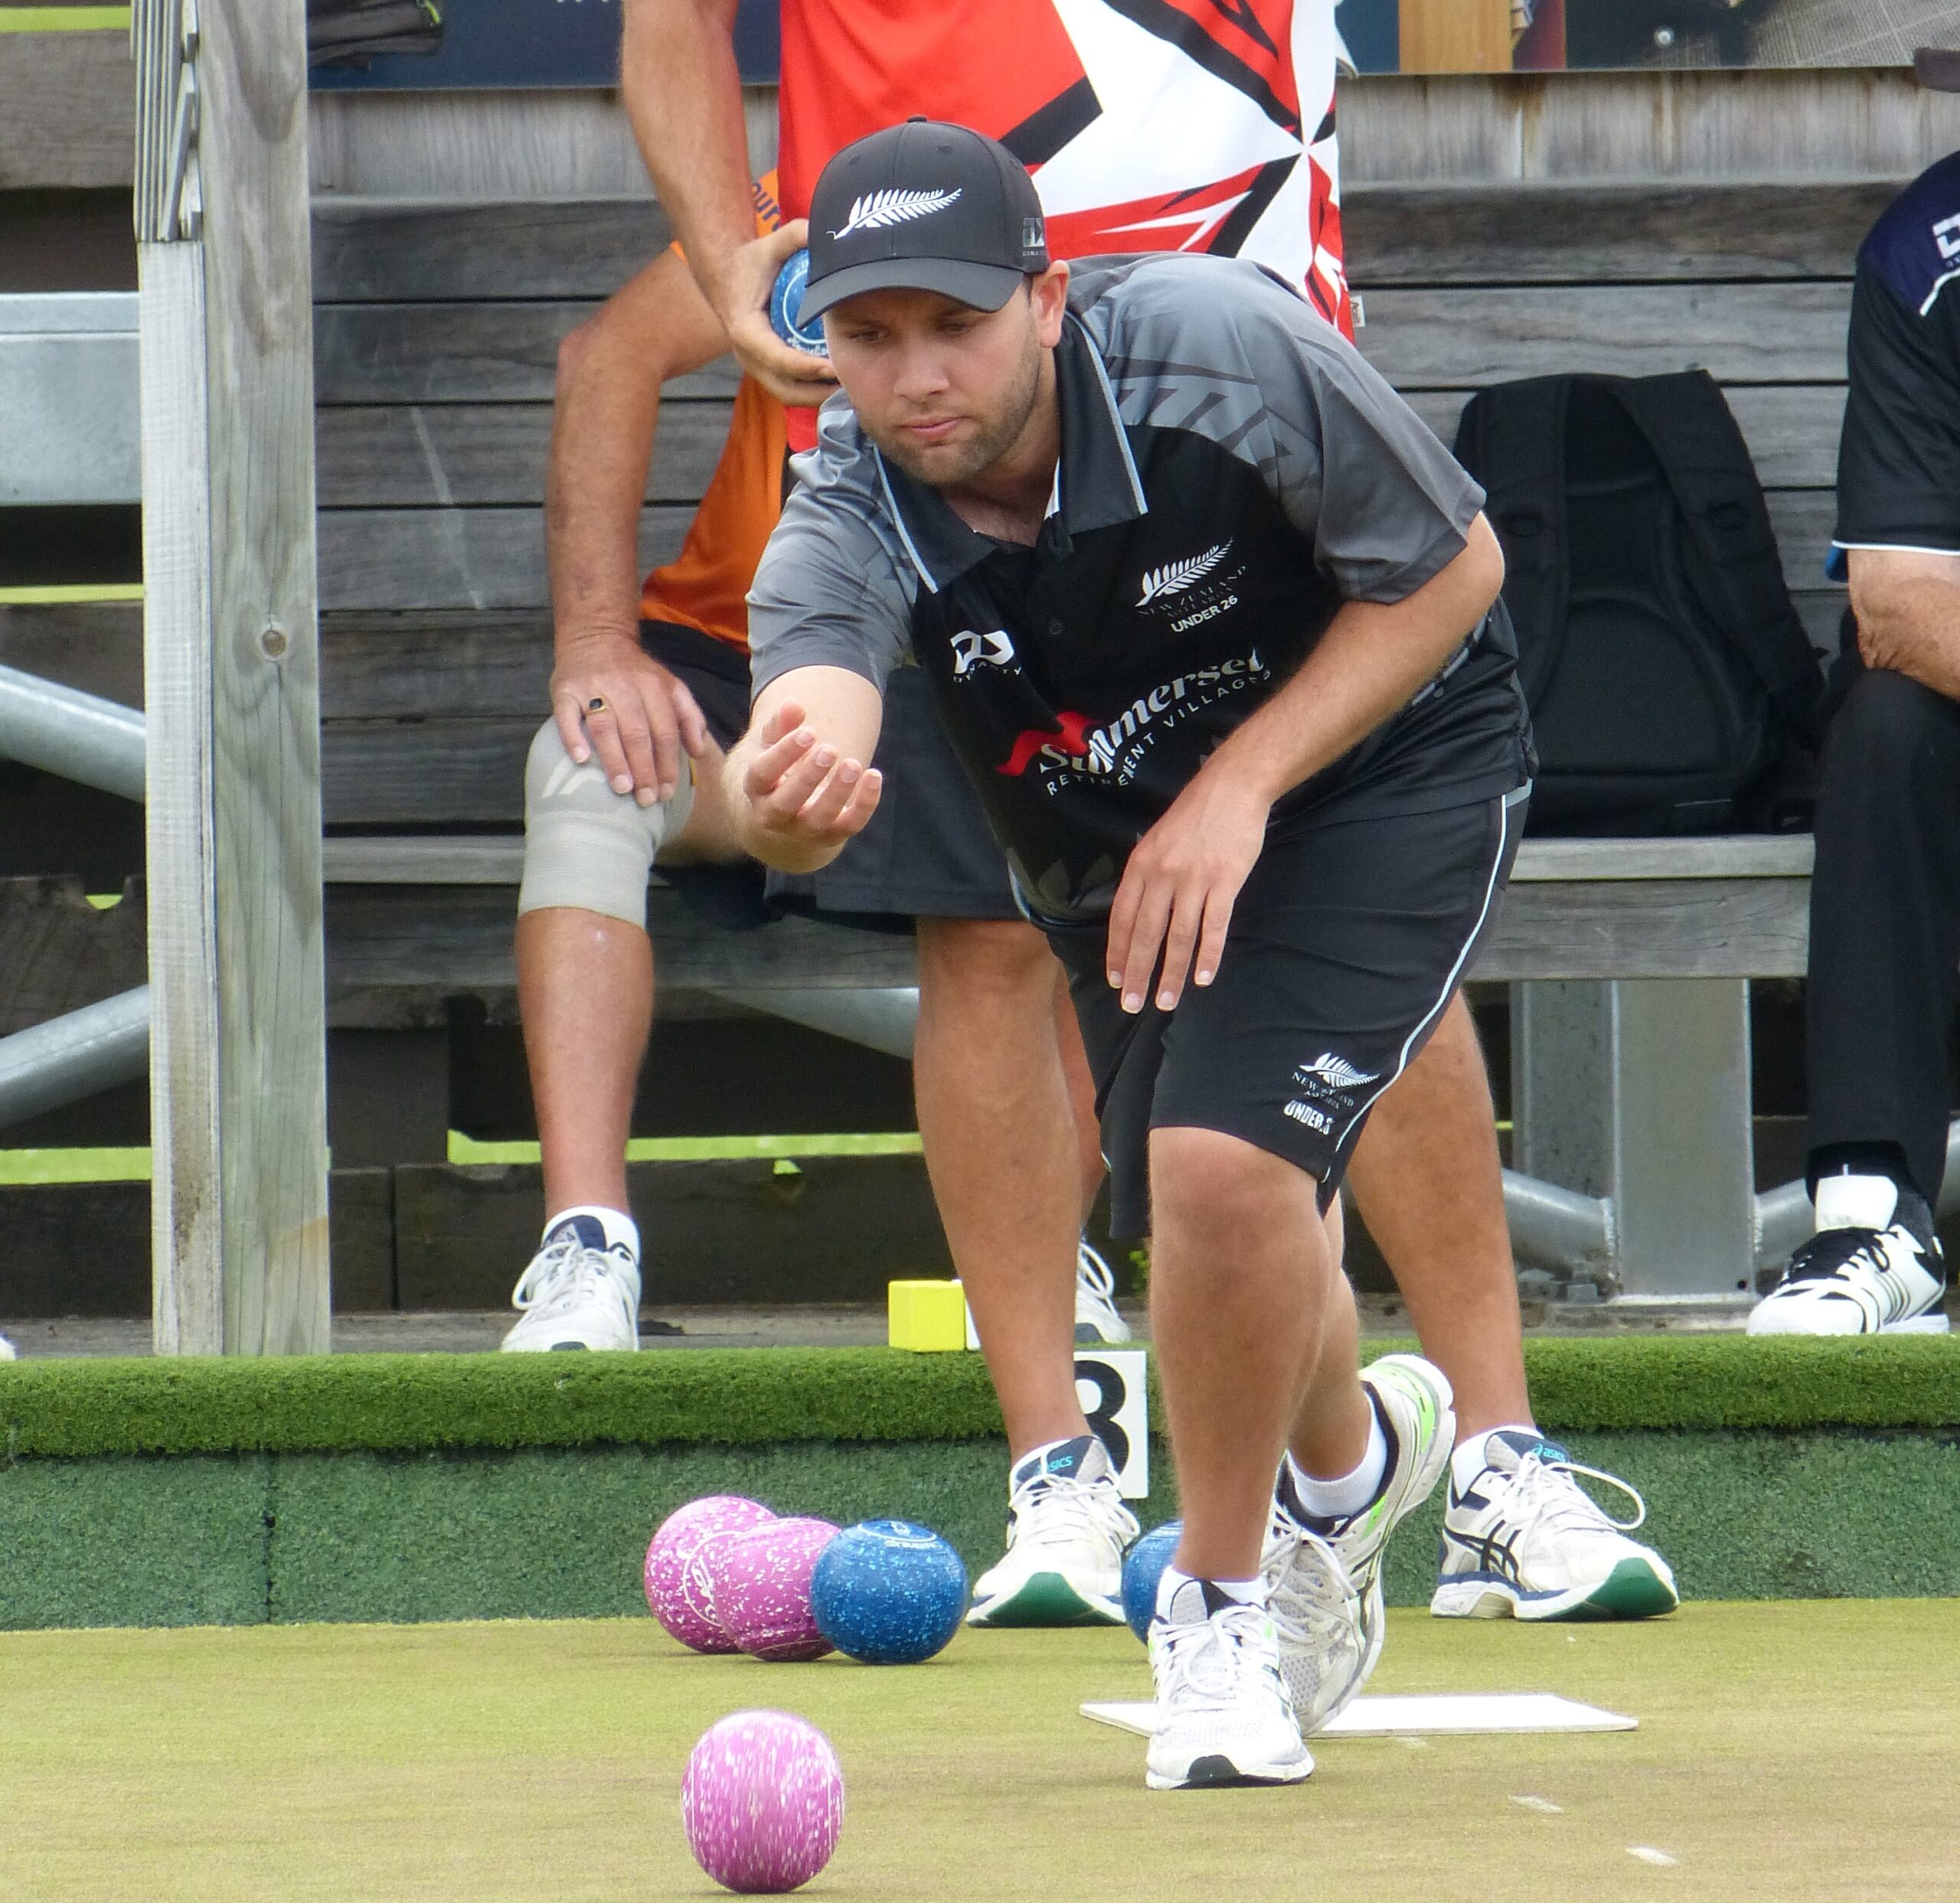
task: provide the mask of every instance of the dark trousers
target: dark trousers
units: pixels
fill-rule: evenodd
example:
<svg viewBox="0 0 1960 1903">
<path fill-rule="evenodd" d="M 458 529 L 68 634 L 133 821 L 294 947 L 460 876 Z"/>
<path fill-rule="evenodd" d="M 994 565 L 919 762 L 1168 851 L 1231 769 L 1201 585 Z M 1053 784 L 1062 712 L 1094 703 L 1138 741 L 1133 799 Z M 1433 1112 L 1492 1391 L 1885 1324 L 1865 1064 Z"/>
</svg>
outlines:
<svg viewBox="0 0 1960 1903">
<path fill-rule="evenodd" d="M 1960 705 L 1894 671 L 1871 671 L 1858 676 L 1828 731 L 1815 818 L 1816 867 L 1811 894 L 1807 1034 L 1811 1155 L 1838 1145 L 1895 1144 L 1903 1151 L 1916 1187 L 1929 1202 L 1937 1200 L 1944 1168 L 1952 1093 L 1946 1045 L 1960 987 Z"/>
</svg>

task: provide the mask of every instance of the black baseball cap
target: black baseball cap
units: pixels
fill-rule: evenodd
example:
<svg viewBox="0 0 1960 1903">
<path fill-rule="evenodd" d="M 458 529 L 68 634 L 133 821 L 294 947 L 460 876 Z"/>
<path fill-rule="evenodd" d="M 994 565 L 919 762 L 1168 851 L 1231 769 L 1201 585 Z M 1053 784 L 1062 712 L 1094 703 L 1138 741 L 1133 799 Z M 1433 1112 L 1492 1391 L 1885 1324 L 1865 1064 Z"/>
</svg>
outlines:
<svg viewBox="0 0 1960 1903">
<path fill-rule="evenodd" d="M 817 180 L 809 214 L 808 274 L 799 318 L 811 320 L 842 300 L 870 290 L 900 288 L 936 291 L 978 310 L 998 310 L 1027 275 L 1049 265 L 1041 203 L 1024 167 L 998 142 L 959 125 L 914 119 L 858 140 L 833 157 Z"/>
</svg>

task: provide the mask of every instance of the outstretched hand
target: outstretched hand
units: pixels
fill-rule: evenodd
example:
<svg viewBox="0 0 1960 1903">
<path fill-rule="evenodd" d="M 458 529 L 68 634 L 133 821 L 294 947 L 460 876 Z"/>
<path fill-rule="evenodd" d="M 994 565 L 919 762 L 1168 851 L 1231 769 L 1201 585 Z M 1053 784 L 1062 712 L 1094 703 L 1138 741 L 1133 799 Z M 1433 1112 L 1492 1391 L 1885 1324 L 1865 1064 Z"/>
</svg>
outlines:
<svg viewBox="0 0 1960 1903">
<path fill-rule="evenodd" d="M 1220 771 L 1202 770 L 1133 848 L 1112 907 L 1108 925 L 1107 976 L 1127 1013 L 1141 1012 L 1161 958 L 1155 1002 L 1161 1010 L 1174 1010 L 1188 980 L 1203 987 L 1213 982 L 1220 965 L 1236 900 L 1263 846 L 1271 801 L 1242 781 Z"/>
<path fill-rule="evenodd" d="M 804 722 L 804 710 L 786 700 L 766 717 L 757 736 L 760 745 L 742 773 L 740 787 L 753 828 L 764 840 L 780 841 L 799 854 L 809 849 L 836 849 L 863 829 L 876 809 L 882 789 L 882 775 L 854 759 L 840 757 L 836 746 L 820 741 Z"/>
</svg>

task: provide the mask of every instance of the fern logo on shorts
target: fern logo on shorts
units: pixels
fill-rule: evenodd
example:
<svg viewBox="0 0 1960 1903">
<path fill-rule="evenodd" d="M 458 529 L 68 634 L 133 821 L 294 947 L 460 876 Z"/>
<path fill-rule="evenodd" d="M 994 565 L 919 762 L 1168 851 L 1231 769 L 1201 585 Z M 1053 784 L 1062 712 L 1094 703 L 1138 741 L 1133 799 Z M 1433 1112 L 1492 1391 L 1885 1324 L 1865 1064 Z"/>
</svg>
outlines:
<svg viewBox="0 0 1960 1903">
<path fill-rule="evenodd" d="M 1142 578 L 1142 592 L 1135 606 L 1142 609 L 1162 599 L 1181 594 L 1194 587 L 1214 572 L 1230 552 L 1233 543 L 1230 539 L 1191 557 L 1168 563 L 1146 573 Z"/>
<path fill-rule="evenodd" d="M 1344 1095 L 1376 1080 L 1377 1074 L 1364 1072 L 1344 1059 L 1331 1052 L 1325 1052 L 1311 1062 L 1296 1067 L 1295 1077 L 1301 1085 L 1310 1088 L 1317 1084 L 1328 1092 Z"/>
<path fill-rule="evenodd" d="M 829 234 L 835 240 L 842 240 L 860 230 L 882 229 L 916 220 L 946 209 L 962 195 L 962 188 L 915 189 L 890 188 L 860 196 L 854 201 L 843 226 Z"/>
</svg>

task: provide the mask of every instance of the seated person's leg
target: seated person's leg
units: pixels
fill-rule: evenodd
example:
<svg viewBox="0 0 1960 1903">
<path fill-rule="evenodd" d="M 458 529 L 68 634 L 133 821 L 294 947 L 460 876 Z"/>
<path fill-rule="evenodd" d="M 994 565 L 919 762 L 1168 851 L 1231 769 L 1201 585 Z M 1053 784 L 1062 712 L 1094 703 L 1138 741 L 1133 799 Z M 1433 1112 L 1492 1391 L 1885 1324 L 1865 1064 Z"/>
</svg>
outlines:
<svg viewBox="0 0 1960 1903">
<path fill-rule="evenodd" d="M 648 870 L 656 857 L 686 899 L 720 922 L 741 926 L 765 919 L 760 867 L 726 863 L 735 854 L 718 772 L 723 749 L 746 718 L 746 663 L 739 651 L 691 629 L 648 622 L 642 624 L 642 647 L 685 688 L 701 711 L 710 743 L 667 801 L 645 805 L 609 786 L 597 756 L 573 761 L 554 721 L 539 730 L 526 765 L 526 857 L 516 943 L 521 1009 L 543 1155 L 547 1218 L 540 1250 L 518 1283 L 516 1304 L 526 1312 L 505 1340 L 507 1349 L 636 1346 L 640 1242 L 629 1212 L 623 1156 L 652 1016 L 655 967 L 645 922 Z"/>
<path fill-rule="evenodd" d="M 1547 1443 L 1534 1426 L 1525 1380 L 1516 1288 L 1488 1077 L 1472 1015 L 1459 993 L 1427 1045 L 1375 1105 L 1352 1160 L 1349 1178 L 1359 1210 L 1397 1281 L 1425 1353 L 1447 1373 L 1455 1393 L 1458 1444 L 1452 1461 L 1441 1573 L 1431 1610 L 1440 1617 L 1514 1616 L 1530 1619 L 1655 1616 L 1679 1603 L 1669 1567 L 1656 1551 L 1634 1542 L 1575 1482 L 1563 1449 Z"/>
<path fill-rule="evenodd" d="M 1899 673 L 1877 669 L 1859 675 L 1828 730 L 1815 819 L 1816 860 L 1811 896 L 1807 1032 L 1811 1145 L 1808 1168 L 1819 1229 L 1749 1319 L 1751 1333 L 1842 1333 L 1944 1331 L 1945 1268 L 1931 1219 L 1944 1172 L 1951 1093 L 1945 1052 L 1960 978 L 1960 705 Z"/>
<path fill-rule="evenodd" d="M 524 1312 L 504 1342 L 507 1350 L 636 1346 L 640 1286 L 638 1233 L 628 1211 L 623 1154 L 653 1006 L 653 960 L 644 919 L 648 870 L 669 834 L 681 840 L 696 801 L 691 777 L 668 801 L 645 806 L 611 790 L 597 762 L 574 762 L 554 720 L 547 720 L 534 738 L 526 767 L 526 860 L 515 935 L 520 1007 L 542 1151 L 547 1219 L 540 1250 L 520 1281 L 514 1301 Z"/>
</svg>

